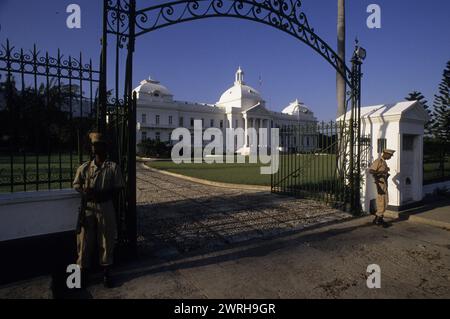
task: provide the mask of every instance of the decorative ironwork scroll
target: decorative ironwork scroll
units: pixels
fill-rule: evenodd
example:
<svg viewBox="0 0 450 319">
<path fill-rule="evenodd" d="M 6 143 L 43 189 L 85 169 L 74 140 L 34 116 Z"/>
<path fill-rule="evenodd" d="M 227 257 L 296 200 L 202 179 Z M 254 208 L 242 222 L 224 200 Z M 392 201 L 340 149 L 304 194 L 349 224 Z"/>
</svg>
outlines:
<svg viewBox="0 0 450 319">
<path fill-rule="evenodd" d="M 335 68 L 337 72 L 344 76 L 348 85 L 351 86 L 351 71 L 332 48 L 320 37 L 310 25 L 307 17 L 303 10 L 301 0 L 185 0 L 181 1 L 173 1 L 136 10 L 135 19 L 135 36 L 138 37 L 146 33 L 172 25 L 185 22 L 213 17 L 229 17 L 249 20 L 265 24 L 287 33 L 305 43 L 318 53 Z M 126 43 L 129 36 L 130 18 L 130 6 L 128 1 L 122 0 L 107 0 L 107 27 L 109 33 L 119 36 L 121 46 Z"/>
</svg>

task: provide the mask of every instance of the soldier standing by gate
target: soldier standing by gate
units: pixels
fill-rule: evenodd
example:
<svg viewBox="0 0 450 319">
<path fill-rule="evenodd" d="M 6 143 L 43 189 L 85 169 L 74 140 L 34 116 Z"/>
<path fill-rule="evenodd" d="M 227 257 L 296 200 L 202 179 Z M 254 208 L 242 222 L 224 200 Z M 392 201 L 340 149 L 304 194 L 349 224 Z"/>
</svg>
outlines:
<svg viewBox="0 0 450 319">
<path fill-rule="evenodd" d="M 384 228 L 389 227 L 388 223 L 384 221 L 384 214 L 388 205 L 389 200 L 388 193 L 388 179 L 390 175 L 389 173 L 390 169 L 387 165 L 386 161 L 392 157 L 395 152 L 395 150 L 385 149 L 382 155 L 379 159 L 375 160 L 369 169 L 369 173 L 373 175 L 377 191 L 376 208 L 376 216 L 373 222 L 374 224 L 383 226 Z"/>
<path fill-rule="evenodd" d="M 112 283 L 110 273 L 113 262 L 113 255 L 115 243 L 117 235 L 116 216 L 113 201 L 119 194 L 119 192 L 124 186 L 123 180 L 120 168 L 117 164 L 107 159 L 107 143 L 103 135 L 99 133 L 91 133 L 89 136 L 92 147 L 93 159 L 81 165 L 78 169 L 72 186 L 82 195 L 82 205 L 77 227 L 77 242 L 78 256 L 77 263 L 81 269 L 82 281 L 84 287 L 87 282 L 88 270 L 91 265 L 92 252 L 97 244 L 99 255 L 99 262 L 103 269 L 103 279 L 105 287 L 111 287 Z"/>
</svg>

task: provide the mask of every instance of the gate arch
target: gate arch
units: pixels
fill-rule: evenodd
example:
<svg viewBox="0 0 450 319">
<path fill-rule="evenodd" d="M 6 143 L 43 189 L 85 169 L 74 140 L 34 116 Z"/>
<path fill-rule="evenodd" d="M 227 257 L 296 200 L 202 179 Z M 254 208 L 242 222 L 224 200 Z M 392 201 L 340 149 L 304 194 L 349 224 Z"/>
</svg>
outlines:
<svg viewBox="0 0 450 319">
<path fill-rule="evenodd" d="M 101 62 L 101 77 L 98 114 L 98 129 L 103 131 L 112 128 L 117 148 L 116 159 L 121 165 L 127 180 L 127 188 L 121 200 L 125 230 L 124 238 L 131 247 L 136 247 L 136 140 L 136 101 L 132 91 L 133 57 L 136 39 L 145 34 L 166 27 L 191 21 L 217 17 L 237 18 L 264 24 L 291 35 L 311 48 L 333 67 L 345 80 L 349 88 L 349 98 L 347 103 L 351 104 L 351 113 L 348 144 L 343 147 L 349 150 L 349 155 L 344 155 L 349 164 L 346 168 L 346 174 L 353 196 L 350 201 L 353 211 L 359 210 L 359 187 L 360 173 L 359 150 L 361 92 L 361 65 L 364 58 L 357 43 L 350 69 L 328 43 L 321 38 L 310 25 L 307 17 L 303 10 L 302 0 L 174 0 L 140 9 L 136 8 L 136 0 L 104 0 L 103 13 L 103 28 Z M 108 90 L 108 53 L 115 53 L 114 82 L 112 90 Z M 120 72 L 120 51 L 126 49 L 124 73 Z M 114 45 L 108 49 L 108 42 L 111 37 Z M 123 89 L 123 96 L 118 94 Z"/>
</svg>

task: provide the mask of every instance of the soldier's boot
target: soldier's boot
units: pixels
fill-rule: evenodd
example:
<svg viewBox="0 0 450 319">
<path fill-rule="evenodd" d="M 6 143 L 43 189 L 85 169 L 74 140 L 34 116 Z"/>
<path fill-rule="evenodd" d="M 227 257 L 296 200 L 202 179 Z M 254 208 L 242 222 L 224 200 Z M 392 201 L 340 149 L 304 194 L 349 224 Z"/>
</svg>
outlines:
<svg viewBox="0 0 450 319">
<path fill-rule="evenodd" d="M 382 226 L 383 228 L 387 228 L 391 226 L 391 224 L 385 221 L 383 217 L 379 217 L 378 225 Z"/>
<path fill-rule="evenodd" d="M 378 225 L 378 221 L 379 217 L 377 216 L 376 215 L 372 223 L 375 225 Z"/>
<path fill-rule="evenodd" d="M 114 284 L 111 275 L 111 267 L 109 266 L 105 266 L 103 269 L 103 283 L 105 288 L 113 288 Z"/>
<path fill-rule="evenodd" d="M 376 216 L 374 220 L 373 219 L 373 224 L 380 226 L 384 227 L 382 228 L 387 228 L 391 226 L 391 224 L 385 221 L 383 217 L 381 216 Z"/>
</svg>

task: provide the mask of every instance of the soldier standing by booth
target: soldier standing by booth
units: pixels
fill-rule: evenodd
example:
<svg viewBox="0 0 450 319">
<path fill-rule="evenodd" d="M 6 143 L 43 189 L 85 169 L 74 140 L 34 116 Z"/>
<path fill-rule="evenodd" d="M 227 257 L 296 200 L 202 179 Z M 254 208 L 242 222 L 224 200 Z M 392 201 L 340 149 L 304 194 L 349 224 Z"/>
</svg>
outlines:
<svg viewBox="0 0 450 319">
<path fill-rule="evenodd" d="M 81 194 L 82 198 L 77 228 L 77 244 L 78 256 L 77 263 L 81 269 L 82 282 L 83 286 L 86 286 L 91 260 L 95 245 L 97 245 L 99 254 L 99 262 L 103 269 L 103 278 L 105 287 L 111 287 L 112 283 L 110 274 L 113 263 L 113 257 L 115 242 L 117 238 L 116 214 L 113 202 L 117 197 L 124 184 L 120 168 L 117 164 L 107 159 L 107 143 L 105 137 L 100 133 L 91 133 L 89 136 L 92 147 L 93 159 L 81 165 L 78 169 L 72 186 Z"/>
<path fill-rule="evenodd" d="M 376 216 L 373 222 L 374 224 L 383 226 L 385 228 L 390 226 L 384 219 L 384 214 L 388 205 L 389 201 L 388 190 L 388 179 L 390 175 L 389 173 L 390 169 L 387 165 L 386 161 L 392 157 L 395 152 L 395 150 L 385 149 L 381 157 L 373 162 L 369 169 L 369 173 L 373 175 L 377 191 L 376 208 Z"/>
</svg>

